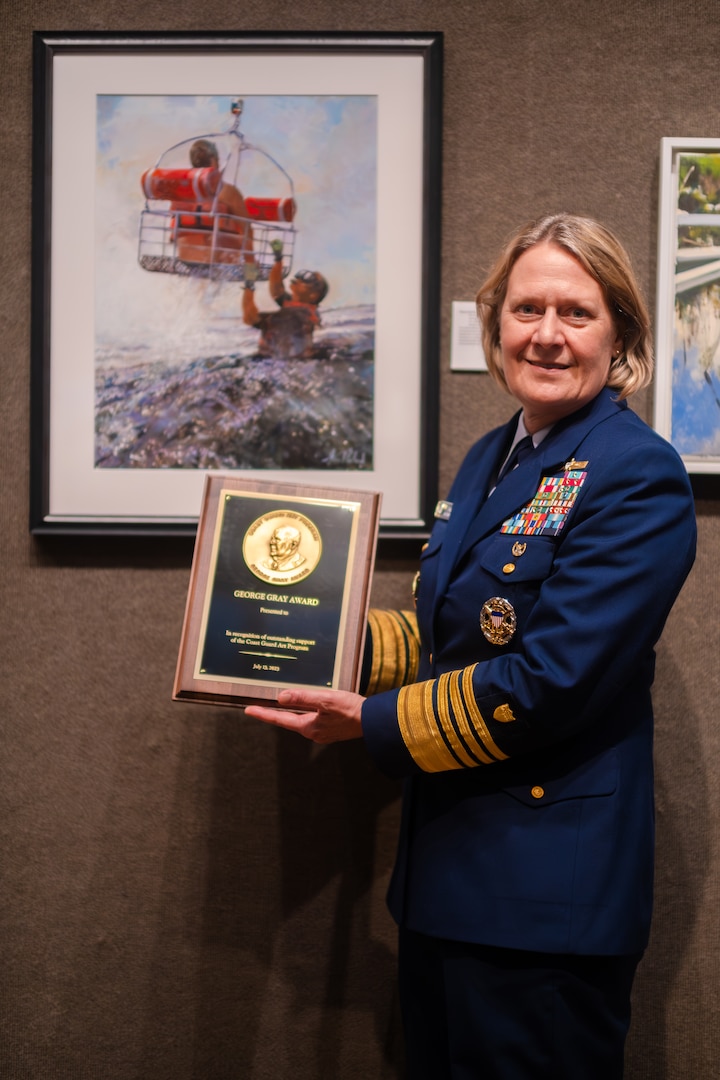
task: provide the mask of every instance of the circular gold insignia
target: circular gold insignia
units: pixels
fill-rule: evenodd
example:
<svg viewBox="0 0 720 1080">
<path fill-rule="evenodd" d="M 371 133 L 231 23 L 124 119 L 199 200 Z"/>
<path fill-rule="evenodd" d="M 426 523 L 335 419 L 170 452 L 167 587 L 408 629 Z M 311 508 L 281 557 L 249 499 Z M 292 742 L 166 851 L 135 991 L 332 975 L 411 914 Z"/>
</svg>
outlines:
<svg viewBox="0 0 720 1080">
<path fill-rule="evenodd" d="M 506 645 L 514 635 L 517 624 L 516 614 L 511 604 L 505 599 L 498 597 L 494 597 L 484 602 L 480 616 L 480 624 L 483 635 L 492 645 Z"/>
<path fill-rule="evenodd" d="M 253 574 L 266 582 L 288 586 L 296 584 L 308 577 L 319 564 L 322 553 L 322 542 L 320 534 L 313 522 L 302 514 L 290 509 L 281 509 L 267 513 L 254 521 L 245 534 L 242 550 L 245 563 Z"/>
</svg>

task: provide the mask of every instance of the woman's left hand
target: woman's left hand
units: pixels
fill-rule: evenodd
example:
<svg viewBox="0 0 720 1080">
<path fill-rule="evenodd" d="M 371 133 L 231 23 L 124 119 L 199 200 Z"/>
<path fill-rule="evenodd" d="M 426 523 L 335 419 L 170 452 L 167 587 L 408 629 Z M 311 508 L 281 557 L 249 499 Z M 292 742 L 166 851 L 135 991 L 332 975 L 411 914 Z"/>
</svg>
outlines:
<svg viewBox="0 0 720 1080">
<path fill-rule="evenodd" d="M 323 744 L 362 738 L 361 711 L 364 699 L 361 695 L 345 691 L 303 689 L 299 690 L 282 690 L 278 696 L 278 703 L 282 708 L 269 708 L 265 706 L 251 705 L 246 707 L 245 714 L 266 723 L 291 730 L 316 743 Z"/>
</svg>

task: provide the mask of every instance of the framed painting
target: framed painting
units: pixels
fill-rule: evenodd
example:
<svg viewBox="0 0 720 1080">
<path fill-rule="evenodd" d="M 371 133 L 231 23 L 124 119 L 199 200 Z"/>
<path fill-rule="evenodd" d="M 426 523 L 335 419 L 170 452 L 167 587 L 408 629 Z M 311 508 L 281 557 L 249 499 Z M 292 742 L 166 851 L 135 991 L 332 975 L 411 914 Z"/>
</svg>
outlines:
<svg viewBox="0 0 720 1080">
<path fill-rule="evenodd" d="M 720 473 L 720 139 L 662 138 L 661 145 L 660 202 L 656 334 L 655 428 L 679 451 L 689 473 Z"/>
<path fill-rule="evenodd" d="M 31 530 L 35 533 L 196 534 L 205 476 L 220 473 L 278 482 L 380 491 L 384 499 L 380 537 L 411 538 L 429 533 L 437 488 L 440 159 L 442 34 L 363 34 L 35 33 L 34 46 Z"/>
</svg>

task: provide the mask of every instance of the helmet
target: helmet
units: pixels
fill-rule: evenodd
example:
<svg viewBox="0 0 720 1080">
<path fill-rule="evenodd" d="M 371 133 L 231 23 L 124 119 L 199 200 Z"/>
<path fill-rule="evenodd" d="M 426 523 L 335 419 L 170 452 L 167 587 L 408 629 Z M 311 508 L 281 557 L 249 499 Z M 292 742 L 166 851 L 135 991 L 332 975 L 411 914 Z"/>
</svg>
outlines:
<svg viewBox="0 0 720 1080">
<path fill-rule="evenodd" d="M 314 287 L 318 293 L 318 304 L 324 299 L 329 290 L 329 285 L 323 275 L 318 272 L 309 270 L 299 270 L 294 275 L 292 280 L 308 284 Z"/>
</svg>

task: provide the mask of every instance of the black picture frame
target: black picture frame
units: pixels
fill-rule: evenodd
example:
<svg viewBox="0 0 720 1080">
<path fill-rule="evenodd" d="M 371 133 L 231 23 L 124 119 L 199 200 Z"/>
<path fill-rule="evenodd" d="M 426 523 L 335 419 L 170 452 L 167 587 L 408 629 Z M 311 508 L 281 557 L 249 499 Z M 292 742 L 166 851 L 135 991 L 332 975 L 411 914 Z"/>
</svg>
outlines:
<svg viewBox="0 0 720 1080">
<path fill-rule="evenodd" d="M 380 540 L 420 539 L 429 533 L 437 491 L 438 432 L 442 33 L 95 33 L 35 32 L 34 37 L 30 531 L 36 535 L 195 535 L 205 475 L 228 467 L 96 467 L 94 445 L 96 419 L 93 257 L 97 139 L 94 123 L 99 95 L 125 95 L 178 92 L 177 71 L 192 59 L 192 94 L 230 95 L 223 64 L 243 72 L 262 63 L 267 69 L 316 73 L 300 87 L 305 94 L 347 95 L 376 92 L 378 104 L 377 175 L 377 231 L 374 423 L 376 452 L 371 469 L 342 468 L 238 469 L 237 475 L 383 491 Z"/>
<path fill-rule="evenodd" d="M 659 221 L 655 335 L 654 428 L 675 447 L 682 458 L 696 492 L 718 490 L 713 478 L 720 474 L 720 416 L 717 409 L 719 385 L 713 362 L 717 345 L 717 299 L 720 288 L 720 215 L 713 197 L 720 165 L 720 138 L 662 137 L 660 145 Z"/>
</svg>

